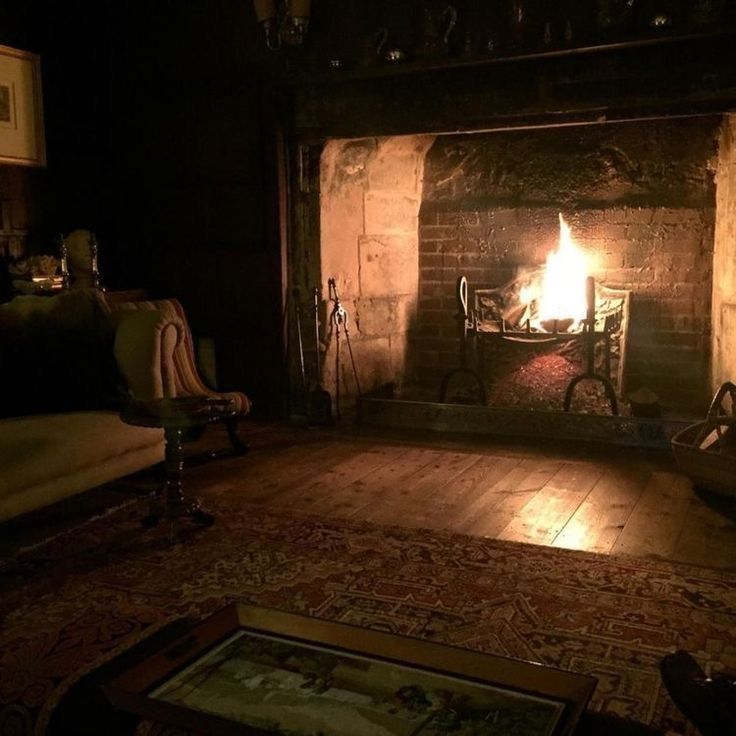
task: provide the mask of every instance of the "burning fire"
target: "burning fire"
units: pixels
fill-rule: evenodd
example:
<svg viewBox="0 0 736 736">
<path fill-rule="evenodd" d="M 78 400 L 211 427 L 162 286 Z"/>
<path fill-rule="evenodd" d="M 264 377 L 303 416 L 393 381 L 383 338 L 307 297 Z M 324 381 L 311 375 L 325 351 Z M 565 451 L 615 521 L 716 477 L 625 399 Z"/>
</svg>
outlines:
<svg viewBox="0 0 736 736">
<path fill-rule="evenodd" d="M 558 248 L 548 254 L 541 284 L 523 289 L 520 295 L 522 302 L 531 302 L 533 298 L 537 298 L 537 323 L 542 324 L 555 320 L 562 321 L 574 321 L 570 329 L 575 329 L 580 321 L 586 317 L 586 279 L 588 275 L 588 268 L 585 254 L 576 246 L 572 238 L 570 228 L 560 213 L 560 235 Z"/>
</svg>

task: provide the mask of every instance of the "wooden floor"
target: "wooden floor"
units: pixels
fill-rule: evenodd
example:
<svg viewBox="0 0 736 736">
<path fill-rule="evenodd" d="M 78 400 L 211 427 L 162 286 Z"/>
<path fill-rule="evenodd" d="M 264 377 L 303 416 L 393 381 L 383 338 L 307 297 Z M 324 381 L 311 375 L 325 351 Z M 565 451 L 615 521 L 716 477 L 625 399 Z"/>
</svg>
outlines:
<svg viewBox="0 0 736 736">
<path fill-rule="evenodd" d="M 411 527 L 448 530 L 466 534 L 602 553 L 659 557 L 718 569 L 736 569 L 736 504 L 729 500 L 697 496 L 687 478 L 678 473 L 669 454 L 627 449 L 503 444 L 487 440 L 476 442 L 428 437 L 358 434 L 352 429 L 320 431 L 287 425 L 246 425 L 243 433 L 253 449 L 245 457 L 214 462 L 185 471 L 189 489 L 206 497 L 223 493 L 240 495 L 244 501 L 332 518 L 344 518 Z M 211 433 L 205 437 L 207 444 L 226 444 L 225 436 Z"/>
</svg>

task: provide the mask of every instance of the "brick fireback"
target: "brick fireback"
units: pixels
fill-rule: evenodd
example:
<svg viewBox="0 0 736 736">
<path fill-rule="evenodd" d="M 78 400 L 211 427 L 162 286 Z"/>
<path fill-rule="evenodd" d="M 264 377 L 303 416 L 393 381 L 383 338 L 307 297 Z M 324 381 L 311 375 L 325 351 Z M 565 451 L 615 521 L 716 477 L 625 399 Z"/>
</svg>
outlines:
<svg viewBox="0 0 736 736">
<path fill-rule="evenodd" d="M 565 213 L 577 243 L 592 256 L 596 279 L 607 286 L 632 290 L 626 383 L 630 391 L 645 385 L 656 392 L 671 409 L 700 407 L 710 393 L 711 298 L 715 216 L 715 173 L 719 117 L 438 137 L 425 160 L 423 199 L 419 217 L 419 294 L 416 327 L 412 340 L 413 374 L 420 385 L 433 386 L 458 362 L 455 286 L 458 275 L 466 275 L 472 289 L 500 286 L 526 268 L 543 265 L 547 252 L 557 245 L 559 212 Z"/>
</svg>

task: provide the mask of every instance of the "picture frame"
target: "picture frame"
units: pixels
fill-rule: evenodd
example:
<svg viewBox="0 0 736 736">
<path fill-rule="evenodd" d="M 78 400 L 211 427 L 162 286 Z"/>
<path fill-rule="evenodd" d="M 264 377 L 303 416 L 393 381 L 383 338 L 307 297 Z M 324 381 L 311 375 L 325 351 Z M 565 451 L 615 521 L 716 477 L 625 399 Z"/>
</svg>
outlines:
<svg viewBox="0 0 736 736">
<path fill-rule="evenodd" d="M 210 734 L 285 734 L 299 736 L 320 732 L 330 736 L 352 733 L 351 723 L 372 724 L 372 732 L 400 736 L 408 734 L 481 733 L 472 724 L 498 718 L 497 726 L 504 734 L 570 736 L 597 684 L 596 678 L 532 663 L 279 611 L 233 603 L 206 619 L 167 646 L 143 659 L 105 686 L 105 691 L 115 707 L 164 723 Z M 448 729 L 447 718 L 463 720 Z"/>
<path fill-rule="evenodd" d="M 46 160 L 40 55 L 34 53 L 0 45 L 0 163 L 27 166 L 46 166 Z"/>
</svg>

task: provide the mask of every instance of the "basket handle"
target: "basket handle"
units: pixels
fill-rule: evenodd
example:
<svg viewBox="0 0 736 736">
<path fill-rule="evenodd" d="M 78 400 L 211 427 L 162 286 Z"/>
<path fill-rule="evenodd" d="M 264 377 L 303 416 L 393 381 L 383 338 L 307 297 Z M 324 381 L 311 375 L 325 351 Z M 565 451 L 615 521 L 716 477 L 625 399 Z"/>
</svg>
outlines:
<svg viewBox="0 0 736 736">
<path fill-rule="evenodd" d="M 724 382 L 719 388 L 714 396 L 707 413 L 705 422 L 703 427 L 696 438 L 695 447 L 699 446 L 713 429 L 716 430 L 719 441 L 723 438 L 723 433 L 722 424 L 730 425 L 736 424 L 736 385 L 731 382 Z M 731 413 L 729 414 L 722 402 L 728 395 L 731 400 Z"/>
</svg>

